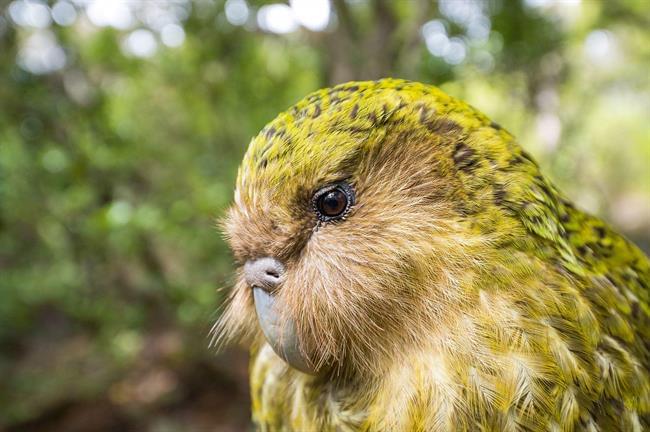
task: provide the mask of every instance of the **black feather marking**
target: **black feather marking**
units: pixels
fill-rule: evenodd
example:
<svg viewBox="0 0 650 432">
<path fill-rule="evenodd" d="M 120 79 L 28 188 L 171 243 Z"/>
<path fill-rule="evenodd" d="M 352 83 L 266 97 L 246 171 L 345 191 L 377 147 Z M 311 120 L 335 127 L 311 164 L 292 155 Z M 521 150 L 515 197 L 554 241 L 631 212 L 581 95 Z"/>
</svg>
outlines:
<svg viewBox="0 0 650 432">
<path fill-rule="evenodd" d="M 493 196 L 495 205 L 499 206 L 500 207 L 504 205 L 506 194 L 507 194 L 505 189 L 503 185 L 499 184 L 495 184 L 494 189 Z"/>
<path fill-rule="evenodd" d="M 436 134 L 443 135 L 462 131 L 462 128 L 455 122 L 451 120 L 443 118 L 431 118 L 423 123 L 430 131 Z"/>
<path fill-rule="evenodd" d="M 464 143 L 461 141 L 456 144 L 453 155 L 453 160 L 458 170 L 467 171 L 472 171 L 476 167 L 477 161 L 475 158 L 475 151 Z"/>
<path fill-rule="evenodd" d="M 350 114 L 351 119 L 355 119 L 356 118 L 358 113 L 359 107 L 358 103 L 354 105 Z"/>
<path fill-rule="evenodd" d="M 490 123 L 490 127 L 491 127 L 497 130 L 501 130 L 502 128 L 499 124 L 493 121 Z"/>
</svg>

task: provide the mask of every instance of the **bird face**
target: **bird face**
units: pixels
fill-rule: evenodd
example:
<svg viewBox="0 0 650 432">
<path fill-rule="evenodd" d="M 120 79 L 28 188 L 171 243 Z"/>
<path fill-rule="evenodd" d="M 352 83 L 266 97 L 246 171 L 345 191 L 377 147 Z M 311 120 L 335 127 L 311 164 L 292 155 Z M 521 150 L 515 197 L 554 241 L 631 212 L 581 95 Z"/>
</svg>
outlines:
<svg viewBox="0 0 650 432">
<path fill-rule="evenodd" d="M 339 373 L 378 369 L 385 357 L 421 340 L 423 333 L 433 332 L 469 304 L 472 294 L 462 287 L 482 254 L 475 253 L 485 242 L 463 218 L 464 179 L 458 174 L 472 153 L 458 143 L 474 139 L 465 133 L 466 125 L 453 120 L 454 101 L 434 88 L 393 80 L 378 82 L 354 83 L 314 93 L 274 120 L 253 140 L 240 169 L 234 203 L 223 224 L 235 258 L 240 265 L 238 279 L 227 308 L 215 329 L 219 338 L 248 337 L 260 341 L 262 335 L 280 357 L 296 369 L 314 374 L 335 370 Z M 480 126 L 486 121 L 478 116 L 468 120 Z"/>
</svg>

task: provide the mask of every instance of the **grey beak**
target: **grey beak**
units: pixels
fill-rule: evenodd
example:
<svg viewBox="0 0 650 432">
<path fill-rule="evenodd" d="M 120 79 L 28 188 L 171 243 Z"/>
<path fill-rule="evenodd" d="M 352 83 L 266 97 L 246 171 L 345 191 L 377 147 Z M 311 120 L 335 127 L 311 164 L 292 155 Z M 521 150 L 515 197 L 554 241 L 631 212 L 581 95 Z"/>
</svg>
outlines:
<svg viewBox="0 0 650 432">
<path fill-rule="evenodd" d="M 295 322 L 290 319 L 280 320 L 282 306 L 278 301 L 276 296 L 260 288 L 255 287 L 253 291 L 258 320 L 266 339 L 277 355 L 293 367 L 305 373 L 312 374 L 316 373 L 300 350 L 299 342 L 296 333 L 296 329 Z"/>
<path fill-rule="evenodd" d="M 266 257 L 246 262 L 244 266 L 244 276 L 248 284 L 253 290 L 253 295 L 259 323 L 267 341 L 277 355 L 294 368 L 309 374 L 315 374 L 316 372 L 302 353 L 297 335 L 295 322 L 290 319 L 281 319 L 284 306 L 275 294 L 277 290 L 281 288 L 281 284 L 284 280 L 285 269 L 282 263 L 272 257 Z"/>
</svg>

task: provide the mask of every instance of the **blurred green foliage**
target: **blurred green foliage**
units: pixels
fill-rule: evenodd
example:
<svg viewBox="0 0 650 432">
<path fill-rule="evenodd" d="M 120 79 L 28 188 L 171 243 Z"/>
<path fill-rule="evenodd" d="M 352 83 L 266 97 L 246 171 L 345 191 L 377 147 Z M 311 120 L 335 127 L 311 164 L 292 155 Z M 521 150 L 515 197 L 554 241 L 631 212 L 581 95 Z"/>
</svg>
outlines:
<svg viewBox="0 0 650 432">
<path fill-rule="evenodd" d="M 123 3 L 132 15 L 128 25 L 103 25 L 84 2 L 48 2 L 55 22 L 21 19 L 22 0 L 0 5 L 0 289 L 0 430 L 100 430 L 115 427 L 142 430 L 240 430 L 247 422 L 245 358 L 236 352 L 217 357 L 208 347 L 208 334 L 231 276 L 232 262 L 214 223 L 230 202 L 237 166 L 251 137 L 268 121 L 305 94 L 320 87 L 347 80 L 393 76 L 433 83 L 474 105 L 515 134 L 574 201 L 604 217 L 646 247 L 650 242 L 650 32 L 650 17 L 645 0 L 564 2 L 542 1 L 428 1 L 334 0 L 328 27 L 316 32 L 303 28 L 283 34 L 272 33 L 259 16 L 267 2 L 180 1 Z M 147 16 L 147 7 L 166 9 L 184 38 L 163 45 L 161 26 Z M 73 21 L 60 26 L 54 11 L 64 3 L 74 9 Z M 145 29 L 145 51 L 139 50 L 132 35 Z M 93 413 L 92 424 L 74 410 Z"/>
</svg>

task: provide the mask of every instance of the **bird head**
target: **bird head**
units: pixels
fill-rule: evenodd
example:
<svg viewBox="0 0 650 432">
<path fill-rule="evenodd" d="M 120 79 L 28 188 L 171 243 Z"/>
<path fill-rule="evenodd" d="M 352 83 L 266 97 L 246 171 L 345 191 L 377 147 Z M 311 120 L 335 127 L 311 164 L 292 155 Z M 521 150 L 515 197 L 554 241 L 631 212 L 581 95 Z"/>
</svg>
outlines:
<svg viewBox="0 0 650 432">
<path fill-rule="evenodd" d="M 315 374 L 331 371 L 354 373 L 381 369 L 383 359 L 438 332 L 476 303 L 478 274 L 488 268 L 504 235 L 512 237 L 522 228 L 509 220 L 499 201 L 506 202 L 504 185 L 494 181 L 494 173 L 500 169 L 516 174 L 524 160 L 510 135 L 474 109 L 434 87 L 400 80 L 389 79 L 370 82 L 354 82 L 314 92 L 272 121 L 252 140 L 239 171 L 234 202 L 222 224 L 239 267 L 238 276 L 225 312 L 215 327 L 218 339 L 247 338 L 267 341 L 280 357 L 296 369 Z"/>
</svg>

